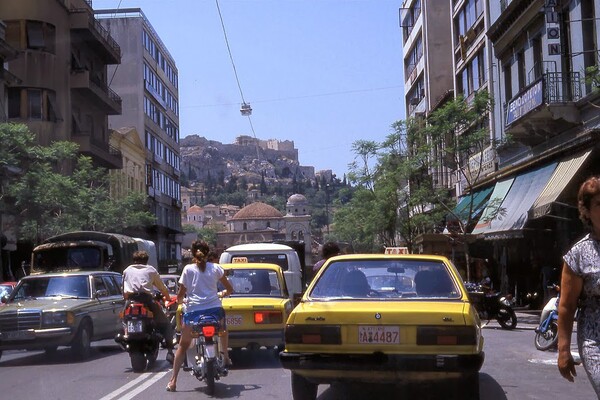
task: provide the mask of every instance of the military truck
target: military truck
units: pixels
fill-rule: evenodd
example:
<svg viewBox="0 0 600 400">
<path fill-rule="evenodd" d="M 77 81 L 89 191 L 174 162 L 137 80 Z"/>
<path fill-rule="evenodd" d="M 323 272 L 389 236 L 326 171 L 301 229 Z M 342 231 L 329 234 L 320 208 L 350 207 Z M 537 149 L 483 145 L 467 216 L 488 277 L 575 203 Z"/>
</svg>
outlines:
<svg viewBox="0 0 600 400">
<path fill-rule="evenodd" d="M 148 263 L 158 269 L 156 248 L 154 242 L 121 234 L 90 231 L 74 231 L 49 238 L 33 249 L 31 261 L 31 274 L 85 270 L 96 270 L 113 271 L 121 273 L 129 265 L 133 263 L 133 252 L 140 250 L 146 250 L 150 257 Z"/>
</svg>

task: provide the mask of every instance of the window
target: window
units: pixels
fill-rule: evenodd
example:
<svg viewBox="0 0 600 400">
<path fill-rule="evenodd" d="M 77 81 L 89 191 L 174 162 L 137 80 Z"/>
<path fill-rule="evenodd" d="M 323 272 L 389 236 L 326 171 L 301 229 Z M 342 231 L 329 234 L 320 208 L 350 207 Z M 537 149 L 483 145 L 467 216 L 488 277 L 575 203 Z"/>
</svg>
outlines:
<svg viewBox="0 0 600 400">
<path fill-rule="evenodd" d="M 20 105 L 21 97 L 21 88 L 8 88 L 8 118 L 21 118 L 21 103 Z"/>
<path fill-rule="evenodd" d="M 42 101 L 42 91 L 38 89 L 28 89 L 27 93 L 28 115 L 29 119 L 42 119 L 42 108 L 43 110 Z"/>
<path fill-rule="evenodd" d="M 518 77 L 519 91 L 523 89 L 526 85 L 526 76 L 525 55 L 524 50 L 522 50 L 517 53 L 517 69 Z"/>
<path fill-rule="evenodd" d="M 534 64 L 533 69 L 534 75 L 533 79 L 536 80 L 542 76 L 543 72 L 543 58 L 542 41 L 539 36 L 532 39 L 533 57 Z"/>
<path fill-rule="evenodd" d="M 45 51 L 55 53 L 55 29 L 53 25 L 37 21 L 26 21 L 26 29 L 27 49 L 36 49 Z"/>
<path fill-rule="evenodd" d="M 512 75 L 511 66 L 510 62 L 506 64 L 505 64 L 503 68 L 504 76 L 504 86 L 506 98 L 506 102 L 512 98 Z"/>
</svg>

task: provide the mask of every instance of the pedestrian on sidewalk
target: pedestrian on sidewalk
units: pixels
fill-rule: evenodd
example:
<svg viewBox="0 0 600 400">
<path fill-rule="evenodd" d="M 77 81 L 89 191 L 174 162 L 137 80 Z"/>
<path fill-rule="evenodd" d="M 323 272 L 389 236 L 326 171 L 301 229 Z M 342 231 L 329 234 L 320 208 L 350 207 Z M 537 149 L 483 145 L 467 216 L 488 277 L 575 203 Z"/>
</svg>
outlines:
<svg viewBox="0 0 600 400">
<path fill-rule="evenodd" d="M 576 375 L 575 362 L 570 350 L 570 346 L 575 312 L 578 306 L 580 307 L 577 323 L 577 343 L 582 362 L 589 379 L 600 400 L 600 284 L 600 219 L 600 177 L 593 177 L 586 180 L 580 187 L 578 194 L 578 206 L 580 217 L 585 226 L 590 229 L 590 233 L 575 244 L 563 257 L 564 261 L 561 284 L 561 294 L 558 312 L 558 367 L 562 376 L 572 383 Z"/>
</svg>

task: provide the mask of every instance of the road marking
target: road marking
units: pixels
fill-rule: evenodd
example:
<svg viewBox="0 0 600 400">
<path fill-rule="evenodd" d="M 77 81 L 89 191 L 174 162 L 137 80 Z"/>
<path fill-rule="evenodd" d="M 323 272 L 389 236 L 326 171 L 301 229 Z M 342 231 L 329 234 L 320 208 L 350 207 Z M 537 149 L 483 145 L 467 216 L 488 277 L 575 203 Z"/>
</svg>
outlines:
<svg viewBox="0 0 600 400">
<path fill-rule="evenodd" d="M 110 400 L 118 397 L 121 393 L 125 392 L 129 390 L 137 385 L 141 385 L 127 395 L 128 396 L 119 397 L 121 399 L 130 399 L 141 392 L 161 378 L 169 372 L 167 371 L 158 373 L 146 373 L 141 375 L 137 378 L 103 397 L 99 400 Z M 143 384 L 141 383 L 147 380 L 149 380 Z"/>
</svg>

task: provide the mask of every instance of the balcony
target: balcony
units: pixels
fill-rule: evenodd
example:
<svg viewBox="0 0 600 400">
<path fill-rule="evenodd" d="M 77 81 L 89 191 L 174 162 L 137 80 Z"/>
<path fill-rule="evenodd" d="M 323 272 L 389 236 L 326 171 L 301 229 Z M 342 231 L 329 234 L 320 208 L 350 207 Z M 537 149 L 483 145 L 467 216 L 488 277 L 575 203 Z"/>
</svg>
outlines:
<svg viewBox="0 0 600 400">
<path fill-rule="evenodd" d="M 109 33 L 94 16 L 93 12 L 88 9 L 70 9 L 70 23 L 71 31 L 79 34 L 79 36 L 73 35 L 74 42 L 78 38 L 85 42 L 89 46 L 98 52 L 103 55 L 106 64 L 119 64 L 121 61 L 121 50 L 118 44 Z"/>
<path fill-rule="evenodd" d="M 581 117 L 576 102 L 582 98 L 582 83 L 578 72 L 567 73 L 555 72 L 547 72 L 539 79 L 525 88 L 504 105 L 505 130 L 514 140 L 529 146 L 535 146 L 581 123 Z"/>
<path fill-rule="evenodd" d="M 122 99 L 100 79 L 96 78 L 88 70 L 81 69 L 71 71 L 71 89 L 79 91 L 85 96 L 89 98 L 94 98 L 104 112 L 110 115 L 119 115 L 122 111 Z"/>
<path fill-rule="evenodd" d="M 113 169 L 121 169 L 123 166 L 121 151 L 94 136 L 88 131 L 77 131 L 72 133 L 72 140 L 79 145 L 79 152 L 84 155 L 89 156 L 96 163 L 104 168 Z"/>
</svg>

